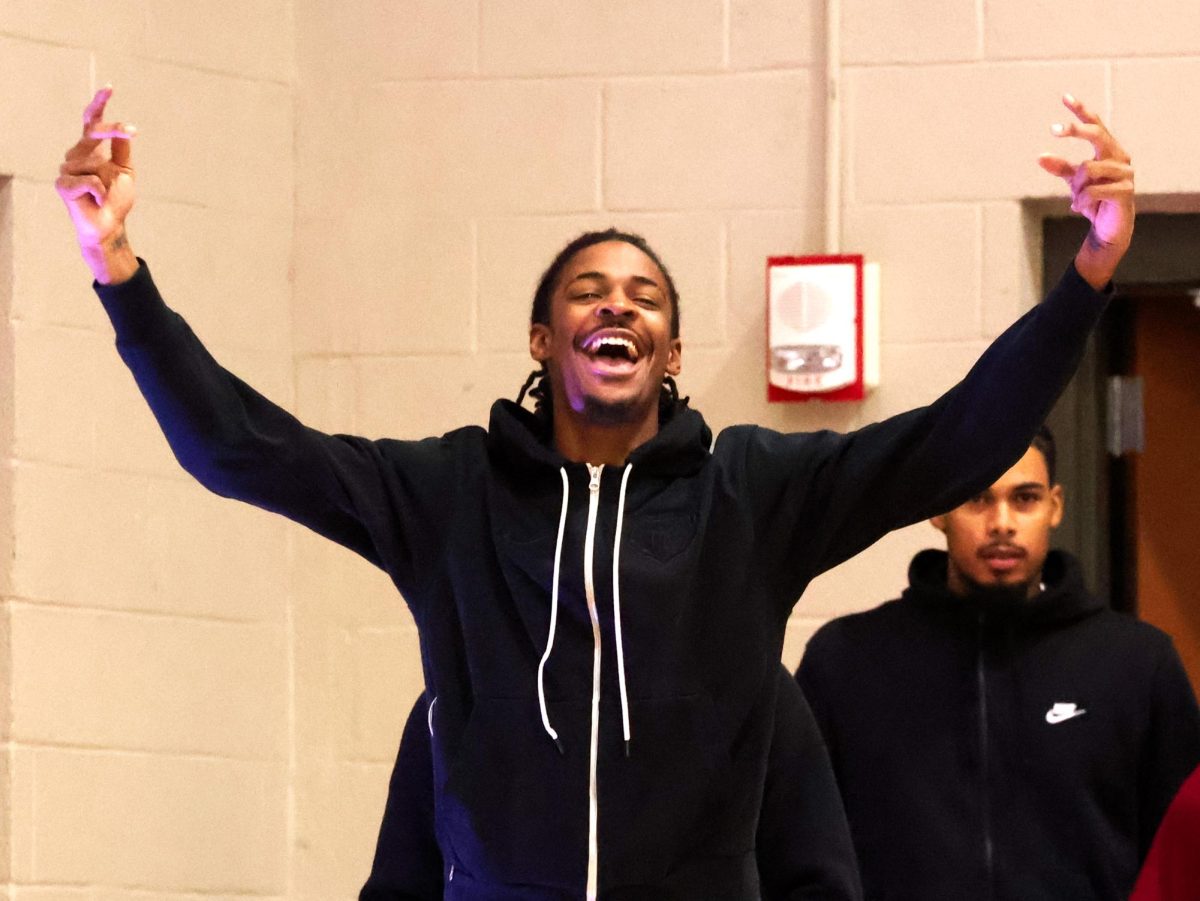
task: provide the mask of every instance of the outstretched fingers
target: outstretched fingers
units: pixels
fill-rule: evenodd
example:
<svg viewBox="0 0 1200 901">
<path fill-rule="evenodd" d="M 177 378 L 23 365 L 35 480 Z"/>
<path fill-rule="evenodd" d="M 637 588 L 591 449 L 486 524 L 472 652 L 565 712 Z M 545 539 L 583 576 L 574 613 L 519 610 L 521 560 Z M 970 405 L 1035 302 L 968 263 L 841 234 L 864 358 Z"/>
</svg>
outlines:
<svg viewBox="0 0 1200 901">
<path fill-rule="evenodd" d="M 1065 93 L 1062 98 L 1063 103 L 1081 122 L 1093 125 L 1102 125 L 1100 117 L 1094 113 L 1080 100 L 1070 93 Z"/>
<path fill-rule="evenodd" d="M 85 135 L 91 125 L 100 120 L 103 115 L 105 107 L 113 92 L 112 85 L 108 84 L 98 90 L 83 111 L 83 127 Z"/>
<path fill-rule="evenodd" d="M 117 122 L 109 123 L 97 122 L 86 133 L 86 138 L 98 141 L 109 139 L 127 139 L 133 137 L 136 133 L 136 127 L 132 124 Z"/>
<path fill-rule="evenodd" d="M 1077 167 L 1065 159 L 1048 153 L 1043 153 L 1038 158 L 1038 163 L 1046 172 L 1069 182 L 1074 176 Z"/>
<path fill-rule="evenodd" d="M 84 110 L 82 117 L 83 122 L 81 139 L 67 152 L 67 157 L 88 155 L 105 140 L 112 141 L 112 158 L 116 164 L 123 167 L 128 165 L 129 155 L 129 139 L 136 135 L 136 127 L 128 123 L 104 121 L 104 112 L 113 92 L 112 85 L 107 85 L 97 91 Z"/>
<path fill-rule="evenodd" d="M 97 124 L 101 121 L 106 105 L 112 94 L 112 85 L 107 85 L 97 91 L 84 110 L 82 117 L 82 133 L 80 139 L 68 153 L 81 153 L 85 155 L 89 153 L 103 140 L 105 136 L 93 136 L 92 132 Z"/>
<path fill-rule="evenodd" d="M 1068 93 L 1063 96 L 1063 103 L 1075 116 L 1078 121 L 1068 121 L 1051 125 L 1051 131 L 1057 137 L 1071 137 L 1083 139 L 1092 145 L 1094 154 L 1093 158 L 1097 160 L 1114 159 L 1127 163 L 1131 162 L 1130 158 L 1101 119 L 1081 102 Z"/>
</svg>

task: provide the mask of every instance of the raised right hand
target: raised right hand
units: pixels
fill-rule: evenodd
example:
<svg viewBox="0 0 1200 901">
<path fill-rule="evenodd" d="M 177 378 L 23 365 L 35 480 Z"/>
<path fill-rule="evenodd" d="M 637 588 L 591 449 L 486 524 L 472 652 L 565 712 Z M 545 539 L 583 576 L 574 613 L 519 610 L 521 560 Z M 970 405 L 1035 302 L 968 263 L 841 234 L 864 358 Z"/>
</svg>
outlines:
<svg viewBox="0 0 1200 901">
<path fill-rule="evenodd" d="M 1135 221 L 1134 172 L 1130 157 L 1100 118 L 1070 94 L 1063 97 L 1064 104 L 1078 120 L 1054 125 L 1053 132 L 1057 137 L 1080 138 L 1092 144 L 1093 158 L 1076 164 L 1054 154 L 1043 154 L 1038 161 L 1045 171 L 1063 179 L 1070 189 L 1073 210 L 1085 216 L 1091 223 L 1091 229 L 1075 260 L 1076 269 L 1093 287 L 1100 289 L 1112 278 L 1118 264 L 1130 246 Z"/>
<path fill-rule="evenodd" d="M 97 281 L 107 284 L 127 280 L 139 265 L 126 237 L 124 222 L 135 201 L 134 171 L 130 163 L 130 141 L 137 131 L 132 125 L 103 121 L 104 108 L 112 94 L 111 85 L 99 90 L 84 110 L 82 136 L 66 153 L 56 185 L 74 224 L 81 253 Z"/>
</svg>

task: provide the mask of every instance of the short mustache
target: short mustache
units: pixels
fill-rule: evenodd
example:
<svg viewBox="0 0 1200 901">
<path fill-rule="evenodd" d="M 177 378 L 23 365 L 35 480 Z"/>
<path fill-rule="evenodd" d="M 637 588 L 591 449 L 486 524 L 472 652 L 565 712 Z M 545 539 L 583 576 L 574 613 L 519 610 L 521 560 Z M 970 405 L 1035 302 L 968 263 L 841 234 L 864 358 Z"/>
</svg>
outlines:
<svg viewBox="0 0 1200 901">
<path fill-rule="evenodd" d="M 981 547 L 977 552 L 977 556 L 983 557 L 1001 554 L 1024 557 L 1028 555 L 1026 549 L 1018 545 L 1006 542 L 994 542 Z"/>
</svg>

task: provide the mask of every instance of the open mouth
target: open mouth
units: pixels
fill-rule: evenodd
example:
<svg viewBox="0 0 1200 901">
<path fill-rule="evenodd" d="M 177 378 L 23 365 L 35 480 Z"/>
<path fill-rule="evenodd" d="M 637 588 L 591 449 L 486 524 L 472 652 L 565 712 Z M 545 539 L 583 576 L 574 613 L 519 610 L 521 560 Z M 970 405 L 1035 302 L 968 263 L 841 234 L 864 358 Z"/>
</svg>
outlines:
<svg viewBox="0 0 1200 901">
<path fill-rule="evenodd" d="M 592 361 L 606 369 L 619 370 L 629 370 L 639 362 L 641 354 L 637 341 L 627 334 L 610 330 L 601 330 L 589 336 L 582 343 L 580 348 Z"/>
</svg>

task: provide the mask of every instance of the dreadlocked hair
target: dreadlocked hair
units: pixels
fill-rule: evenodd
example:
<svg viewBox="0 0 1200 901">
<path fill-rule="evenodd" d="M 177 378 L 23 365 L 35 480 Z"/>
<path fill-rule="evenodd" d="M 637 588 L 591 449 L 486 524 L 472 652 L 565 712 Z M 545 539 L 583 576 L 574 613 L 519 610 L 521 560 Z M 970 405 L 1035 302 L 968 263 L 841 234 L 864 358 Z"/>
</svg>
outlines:
<svg viewBox="0 0 1200 901">
<path fill-rule="evenodd" d="M 545 406 L 549 404 L 549 394 L 545 380 L 548 374 L 544 364 L 539 368 L 531 371 L 522 386 L 516 400 L 518 406 L 522 405 L 527 394 L 535 399 L 535 413 L 542 415 Z"/>
</svg>

